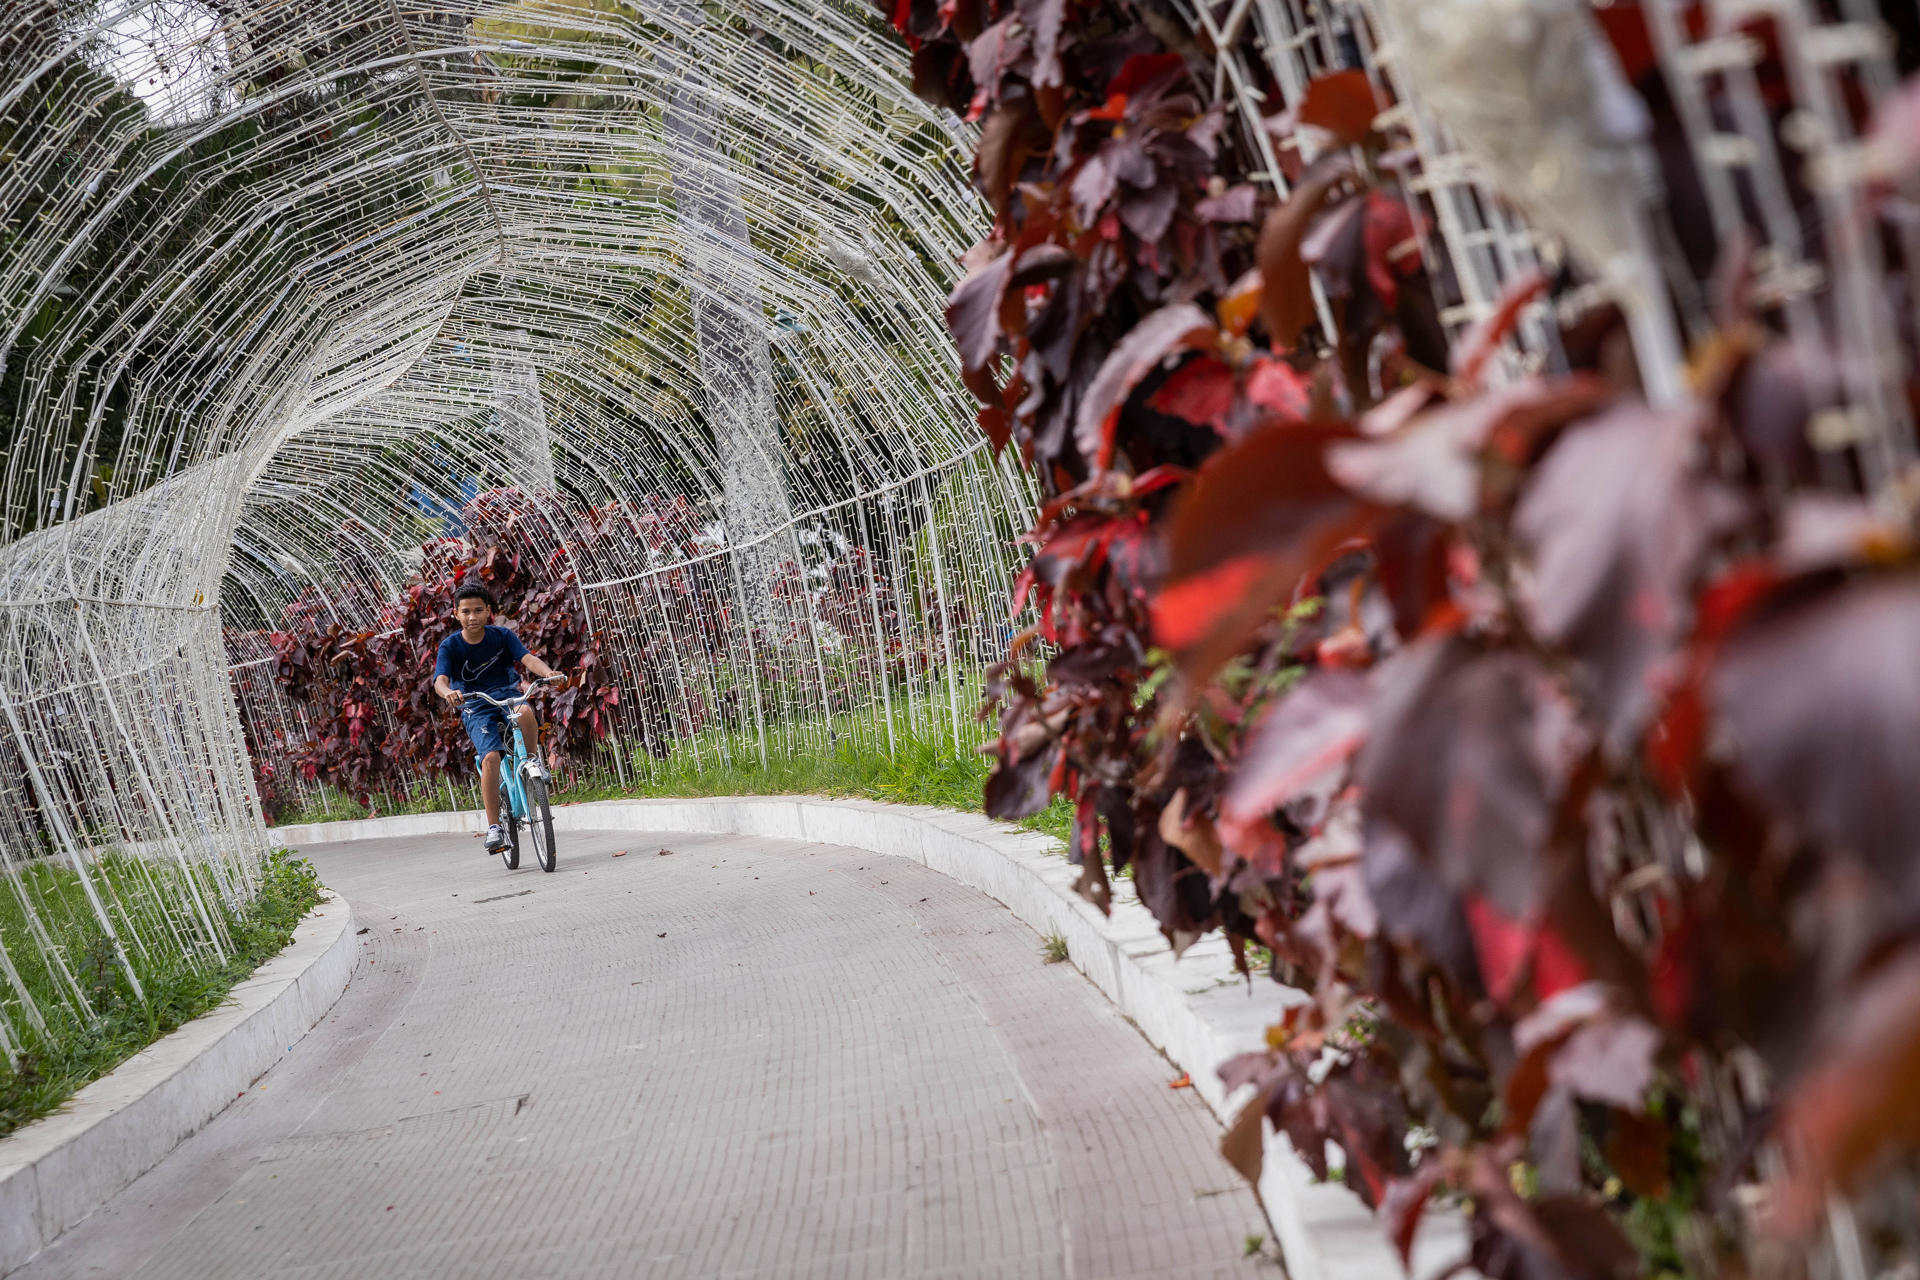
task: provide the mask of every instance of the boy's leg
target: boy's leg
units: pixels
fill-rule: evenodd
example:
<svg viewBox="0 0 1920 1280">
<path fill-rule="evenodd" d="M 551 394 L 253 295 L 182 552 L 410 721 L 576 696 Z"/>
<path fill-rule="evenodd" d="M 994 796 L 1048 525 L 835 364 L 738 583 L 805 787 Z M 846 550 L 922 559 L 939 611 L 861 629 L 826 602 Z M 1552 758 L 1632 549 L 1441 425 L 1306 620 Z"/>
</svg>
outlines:
<svg viewBox="0 0 1920 1280">
<path fill-rule="evenodd" d="M 481 786 L 488 826 L 497 825 L 500 821 L 501 789 L 501 764 L 502 756 L 499 751 L 492 751 L 485 756 L 482 769 Z"/>
<path fill-rule="evenodd" d="M 462 708 L 462 721 L 481 763 L 481 790 L 489 828 L 496 826 L 500 823 L 500 764 L 505 746 L 503 739 L 504 721 L 499 714 L 481 706 L 471 704 Z M 488 847 L 498 847 L 491 840 Z"/>
<path fill-rule="evenodd" d="M 538 730 L 537 723 L 532 707 L 524 704 L 517 709 L 518 721 L 529 756 L 537 759 L 540 755 L 538 741 Z"/>
</svg>

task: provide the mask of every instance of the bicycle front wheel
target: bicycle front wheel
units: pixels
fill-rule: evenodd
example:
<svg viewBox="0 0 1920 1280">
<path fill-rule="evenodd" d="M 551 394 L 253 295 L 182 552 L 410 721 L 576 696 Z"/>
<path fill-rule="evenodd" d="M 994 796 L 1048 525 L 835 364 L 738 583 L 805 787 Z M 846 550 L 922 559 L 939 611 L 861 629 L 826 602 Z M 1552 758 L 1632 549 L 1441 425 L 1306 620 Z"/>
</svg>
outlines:
<svg viewBox="0 0 1920 1280">
<path fill-rule="evenodd" d="M 507 838 L 506 846 L 499 852 L 506 868 L 511 871 L 518 868 L 520 856 L 522 822 L 513 811 L 510 796 L 502 795 L 502 820 Z"/>
<path fill-rule="evenodd" d="M 524 783 L 528 812 L 527 825 L 537 862 L 544 872 L 554 872 L 557 862 L 547 779 L 530 777 Z"/>
</svg>

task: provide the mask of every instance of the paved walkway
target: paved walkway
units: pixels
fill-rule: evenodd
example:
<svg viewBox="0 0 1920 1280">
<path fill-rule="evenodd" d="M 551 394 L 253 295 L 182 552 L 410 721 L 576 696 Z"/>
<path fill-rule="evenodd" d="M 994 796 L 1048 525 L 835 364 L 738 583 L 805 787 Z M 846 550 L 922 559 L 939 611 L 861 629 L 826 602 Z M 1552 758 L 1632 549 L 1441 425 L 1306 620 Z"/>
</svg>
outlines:
<svg viewBox="0 0 1920 1280">
<path fill-rule="evenodd" d="M 975 1278 L 1259 1276 L 1262 1266 L 1241 1257 L 1246 1236 L 1264 1230 L 1254 1198 L 1217 1154 L 1218 1126 L 1190 1091 L 1167 1088 L 1175 1072 L 1070 965 L 1043 965 L 1037 936 L 988 898 L 910 862 L 847 849 L 763 838 L 563 833 L 559 872 L 506 871 L 466 835 L 319 845 L 306 851 L 366 928 L 359 971 L 335 1010 L 290 1055 L 201 1133 L 16 1275 L 20 1277 L 666 1277 Z"/>
</svg>

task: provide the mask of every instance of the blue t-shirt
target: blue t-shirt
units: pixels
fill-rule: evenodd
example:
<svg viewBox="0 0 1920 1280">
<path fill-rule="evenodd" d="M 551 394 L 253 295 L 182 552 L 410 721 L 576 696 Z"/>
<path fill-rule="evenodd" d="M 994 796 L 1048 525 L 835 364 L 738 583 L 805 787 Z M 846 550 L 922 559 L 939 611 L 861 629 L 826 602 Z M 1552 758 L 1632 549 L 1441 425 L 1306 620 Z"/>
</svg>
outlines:
<svg viewBox="0 0 1920 1280">
<path fill-rule="evenodd" d="M 439 647 L 434 675 L 436 679 L 442 675 L 448 676 L 452 687 L 463 692 L 480 691 L 498 697 L 503 689 L 519 693 L 517 665 L 529 652 L 512 631 L 502 626 L 488 625 L 480 644 L 469 644 L 458 629 L 444 639 Z"/>
</svg>

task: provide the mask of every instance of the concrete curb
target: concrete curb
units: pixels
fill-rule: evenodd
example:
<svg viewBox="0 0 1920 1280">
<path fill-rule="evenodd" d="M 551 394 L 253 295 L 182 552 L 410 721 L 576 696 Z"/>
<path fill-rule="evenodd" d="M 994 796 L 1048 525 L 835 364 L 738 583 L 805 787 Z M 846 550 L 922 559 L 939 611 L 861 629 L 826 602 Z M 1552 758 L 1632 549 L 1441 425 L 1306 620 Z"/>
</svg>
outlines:
<svg viewBox="0 0 1920 1280">
<path fill-rule="evenodd" d="M 1072 890 L 1077 876 L 1052 839 L 977 816 L 939 809 L 864 801 L 783 796 L 601 801 L 555 808 L 555 829 L 753 835 L 842 845 L 911 859 L 995 898 L 1037 933 L 1065 937 L 1071 960 L 1155 1046 L 1192 1078 L 1194 1089 L 1223 1123 L 1231 1123 L 1245 1094 L 1226 1095 L 1217 1076 L 1218 1065 L 1235 1054 L 1263 1047 L 1266 1026 L 1304 993 L 1238 978 L 1223 938 L 1205 938 L 1176 960 L 1149 911 L 1118 884 L 1111 917 L 1104 917 Z M 1260 1193 L 1293 1280 L 1374 1280 L 1406 1274 L 1384 1231 L 1360 1201 L 1341 1184 L 1317 1183 L 1285 1139 L 1267 1130 Z M 287 844 L 479 831 L 485 823 L 478 812 L 454 812 L 276 828 L 275 837 Z M 1435 1274 L 1466 1255 L 1464 1226 L 1455 1218 L 1432 1213 L 1424 1220 L 1414 1254 L 1415 1275 Z"/>
<path fill-rule="evenodd" d="M 0 1275 L 12 1271 L 163 1159 L 174 1147 L 205 1125 L 274 1064 L 328 1012 L 346 986 L 357 960 L 350 909 L 343 900 L 331 896 L 299 923 L 289 946 L 234 988 L 227 1002 L 156 1042 L 75 1094 L 62 1110 L 0 1139 Z"/>
</svg>

